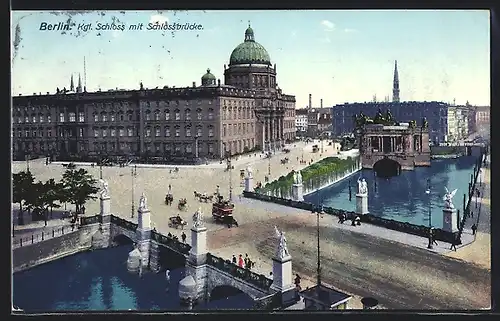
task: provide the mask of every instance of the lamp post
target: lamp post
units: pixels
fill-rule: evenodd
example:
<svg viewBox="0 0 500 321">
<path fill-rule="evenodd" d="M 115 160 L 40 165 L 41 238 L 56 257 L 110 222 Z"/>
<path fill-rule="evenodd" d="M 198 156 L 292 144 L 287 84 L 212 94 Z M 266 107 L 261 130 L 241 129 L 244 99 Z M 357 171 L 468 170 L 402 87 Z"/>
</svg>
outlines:
<svg viewBox="0 0 500 321">
<path fill-rule="evenodd" d="M 271 172 L 271 153 L 269 153 L 268 160 L 268 174 L 270 180 Z"/>
<path fill-rule="evenodd" d="M 428 244 L 427 248 L 430 249 L 431 249 L 433 248 L 432 243 L 432 233 L 431 214 L 431 198 L 430 183 L 430 179 L 427 179 L 427 188 L 425 192 L 428 196 L 428 209 L 429 225 L 429 229 Z"/>
<path fill-rule="evenodd" d="M 29 154 L 26 154 L 25 156 L 26 166 L 26 170 L 29 174 L 30 171 L 29 164 Z"/>
<path fill-rule="evenodd" d="M 223 142 L 224 152 L 226 157 L 227 167 L 229 171 L 229 201 L 232 201 L 232 165 L 230 155 L 230 151 L 227 150 L 227 146 L 225 142 Z"/>
<path fill-rule="evenodd" d="M 134 167 L 131 168 L 132 188 L 131 203 L 131 218 L 134 218 L 135 210 L 135 177 L 137 176 L 137 172 L 136 170 L 137 168 L 135 164 Z"/>
<path fill-rule="evenodd" d="M 320 134 L 321 150 L 321 154 L 323 154 L 324 150 L 323 137 L 323 133 Z"/>
</svg>

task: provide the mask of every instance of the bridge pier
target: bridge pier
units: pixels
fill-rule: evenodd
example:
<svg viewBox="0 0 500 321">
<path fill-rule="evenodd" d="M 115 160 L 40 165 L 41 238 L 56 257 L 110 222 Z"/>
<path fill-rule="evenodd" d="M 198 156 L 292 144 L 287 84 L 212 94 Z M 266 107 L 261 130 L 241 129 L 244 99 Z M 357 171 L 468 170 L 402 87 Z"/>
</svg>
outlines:
<svg viewBox="0 0 500 321">
<path fill-rule="evenodd" d="M 110 202 L 110 198 L 109 194 L 105 193 L 101 193 L 100 198 L 100 224 L 99 229 L 92 237 L 92 248 L 106 248 L 110 246 L 111 240 L 111 219 Z"/>
<path fill-rule="evenodd" d="M 370 213 L 369 212 L 368 209 L 368 194 L 366 193 L 362 193 L 364 194 L 357 193 L 356 196 L 356 213 L 361 215 Z"/>
<path fill-rule="evenodd" d="M 159 251 L 160 253 L 159 245 L 155 240 L 151 239 L 150 244 L 149 266 L 150 270 L 151 270 L 155 272 L 159 272 L 160 270 L 160 260 L 159 262 L 160 255 Z"/>
<path fill-rule="evenodd" d="M 284 255 L 278 255 L 279 253 L 272 258 L 273 264 L 273 282 L 270 288 L 271 290 L 281 294 L 281 303 L 285 305 L 290 302 L 296 301 L 296 295 L 295 286 L 293 281 L 292 268 L 292 257 L 287 253 Z"/>
<path fill-rule="evenodd" d="M 455 208 L 444 208 L 443 211 L 443 230 L 449 232 L 457 232 L 458 230 L 458 218 L 457 209 Z"/>
<path fill-rule="evenodd" d="M 293 184 L 292 187 L 292 200 L 297 201 L 304 201 L 303 194 L 303 184 L 301 183 L 299 184 Z"/>
<path fill-rule="evenodd" d="M 208 273 L 206 264 L 207 252 L 207 229 L 204 225 L 202 219 L 202 214 L 200 209 L 193 215 L 193 225 L 191 228 L 191 249 L 188 257 L 186 261 L 186 274 L 192 276 L 196 284 L 194 300 L 209 300 L 209 293 L 207 293 L 208 283 Z"/>
<path fill-rule="evenodd" d="M 142 260 L 141 260 L 143 268 L 149 266 L 150 257 L 151 239 L 151 223 L 150 212 L 148 208 L 147 209 L 146 198 L 143 193 L 138 210 L 138 226 L 136 232 L 137 244 L 138 248 L 141 253 Z"/>
</svg>

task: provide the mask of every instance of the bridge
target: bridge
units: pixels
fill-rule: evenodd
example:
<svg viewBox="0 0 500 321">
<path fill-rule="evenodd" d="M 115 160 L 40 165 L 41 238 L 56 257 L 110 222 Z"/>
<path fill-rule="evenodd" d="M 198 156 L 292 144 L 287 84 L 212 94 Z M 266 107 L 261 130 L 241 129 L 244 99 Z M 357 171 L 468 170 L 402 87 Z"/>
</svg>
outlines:
<svg viewBox="0 0 500 321">
<path fill-rule="evenodd" d="M 425 125 L 417 126 L 413 123 L 411 124 L 401 124 L 392 126 L 388 126 L 381 124 L 366 124 L 358 130 L 358 137 L 360 144 L 360 148 L 361 164 L 363 168 L 373 169 L 380 176 L 390 176 L 399 175 L 401 170 L 412 170 L 418 166 L 430 166 L 429 130 Z"/>
<path fill-rule="evenodd" d="M 213 292 L 220 287 L 232 287 L 246 294 L 254 300 L 256 307 L 269 308 L 271 303 L 275 308 L 285 301 L 289 302 L 297 297 L 292 279 L 291 260 L 284 260 L 273 258 L 273 269 L 274 281 L 261 274 L 240 267 L 229 261 L 209 253 L 206 248 L 207 240 L 207 229 L 203 226 L 192 226 L 191 231 L 191 244 L 184 243 L 175 238 L 161 234 L 151 229 L 150 212 L 146 207 L 138 207 L 138 223 L 134 223 L 121 218 L 110 213 L 110 196 L 100 198 L 101 206 L 101 214 L 81 218 L 78 230 L 36 242 L 24 242 L 24 246 L 19 246 L 14 249 L 13 258 L 18 266 L 26 266 L 22 261 L 22 255 L 15 255 L 21 252 L 39 253 L 38 249 L 43 247 L 43 243 L 60 238 L 65 238 L 63 243 L 72 248 L 66 250 L 72 253 L 90 248 L 95 249 L 103 249 L 122 244 L 124 239 L 131 243 L 135 243 L 141 254 L 141 261 L 143 268 L 156 272 L 170 268 L 171 261 L 180 261 L 186 267 L 186 275 L 192 276 L 196 283 L 196 300 L 209 300 Z M 48 253 L 45 258 L 37 258 L 42 261 L 47 259 Z"/>
</svg>

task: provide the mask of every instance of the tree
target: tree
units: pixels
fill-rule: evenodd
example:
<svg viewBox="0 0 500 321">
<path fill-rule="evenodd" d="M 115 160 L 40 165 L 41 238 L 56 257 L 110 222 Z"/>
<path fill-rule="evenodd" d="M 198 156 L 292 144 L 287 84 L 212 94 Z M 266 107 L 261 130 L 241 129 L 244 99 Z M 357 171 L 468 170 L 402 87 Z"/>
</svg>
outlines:
<svg viewBox="0 0 500 321">
<path fill-rule="evenodd" d="M 26 207 L 31 211 L 33 216 L 33 220 L 35 220 L 44 214 L 45 224 L 47 226 L 47 219 L 45 214 L 46 210 L 46 186 L 43 182 L 39 181 L 39 182 L 33 184 L 31 192 L 25 201 L 26 203 Z"/>
<path fill-rule="evenodd" d="M 62 200 L 61 199 L 61 195 L 62 185 L 57 183 L 54 179 L 49 179 L 45 184 L 45 198 L 47 208 L 50 209 L 50 218 L 52 219 L 53 208 L 58 208 L 61 206 L 55 202 Z"/>
<path fill-rule="evenodd" d="M 63 177 L 61 182 L 66 193 L 63 192 L 61 195 L 67 198 L 68 201 L 76 206 L 76 210 L 79 211 L 81 206 L 85 204 L 87 200 L 96 199 L 96 196 L 94 196 L 100 189 L 96 186 L 97 182 L 85 169 L 82 168 L 77 170 L 69 169 L 64 172 Z"/>
<path fill-rule="evenodd" d="M 13 202 L 18 203 L 20 207 L 19 214 L 18 218 L 19 224 L 23 224 L 23 204 L 29 197 L 31 192 L 32 192 L 34 180 L 34 176 L 28 171 L 21 171 L 21 172 L 13 174 L 12 187 L 13 185 Z"/>
</svg>

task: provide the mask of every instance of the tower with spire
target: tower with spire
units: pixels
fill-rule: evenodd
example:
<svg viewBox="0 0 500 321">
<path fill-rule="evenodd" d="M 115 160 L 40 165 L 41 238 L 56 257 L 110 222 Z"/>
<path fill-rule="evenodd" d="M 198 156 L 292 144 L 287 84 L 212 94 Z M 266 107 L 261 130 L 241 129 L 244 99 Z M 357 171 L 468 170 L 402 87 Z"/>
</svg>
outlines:
<svg viewBox="0 0 500 321">
<path fill-rule="evenodd" d="M 399 79 L 398 75 L 397 60 L 395 60 L 394 78 L 393 81 L 393 102 L 399 103 L 400 101 Z"/>
<path fill-rule="evenodd" d="M 79 73 L 78 83 L 78 87 L 77 85 L 76 92 L 78 93 L 82 93 L 82 87 L 81 76 Z"/>
<path fill-rule="evenodd" d="M 71 74 L 70 85 L 70 91 L 74 91 L 74 83 L 73 74 Z"/>
</svg>

